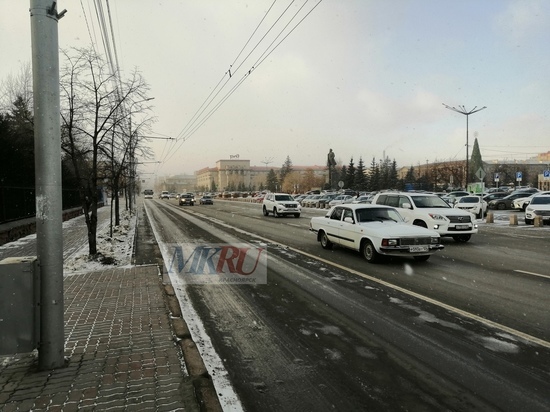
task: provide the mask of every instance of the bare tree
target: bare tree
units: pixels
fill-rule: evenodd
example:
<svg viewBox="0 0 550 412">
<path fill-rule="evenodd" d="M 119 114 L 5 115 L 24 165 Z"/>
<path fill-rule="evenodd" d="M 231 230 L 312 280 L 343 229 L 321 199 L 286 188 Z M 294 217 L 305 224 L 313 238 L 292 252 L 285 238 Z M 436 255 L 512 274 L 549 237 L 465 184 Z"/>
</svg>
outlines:
<svg viewBox="0 0 550 412">
<path fill-rule="evenodd" d="M 10 74 L 0 85 L 0 111 L 9 111 L 13 103 L 18 100 L 21 100 L 25 107 L 32 108 L 33 106 L 33 88 L 32 69 L 29 61 L 21 65 L 20 70 L 17 74 L 13 75 Z M 32 117 L 26 120 L 32 121 Z"/>
<path fill-rule="evenodd" d="M 61 74 L 62 126 L 62 150 L 72 163 L 75 175 L 79 182 L 80 196 L 88 231 L 89 255 L 94 256 L 98 255 L 96 238 L 97 230 L 97 216 L 100 182 L 106 178 L 113 182 L 118 171 L 126 167 L 140 142 L 134 135 L 135 130 L 131 129 L 131 116 L 139 110 L 146 110 L 140 103 L 147 101 L 148 86 L 138 72 L 134 71 L 128 80 L 122 81 L 117 74 L 113 74 L 105 61 L 91 49 L 73 49 L 68 52 L 63 52 L 65 64 Z"/>
</svg>

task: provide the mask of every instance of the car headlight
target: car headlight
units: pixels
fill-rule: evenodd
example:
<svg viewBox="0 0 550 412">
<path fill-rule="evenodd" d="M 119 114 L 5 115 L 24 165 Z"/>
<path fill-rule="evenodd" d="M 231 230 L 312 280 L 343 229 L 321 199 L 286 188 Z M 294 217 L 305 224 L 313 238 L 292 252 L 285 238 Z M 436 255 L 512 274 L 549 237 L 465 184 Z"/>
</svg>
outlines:
<svg viewBox="0 0 550 412">
<path fill-rule="evenodd" d="M 382 241 L 382 245 L 385 246 L 398 246 L 399 244 L 399 240 L 397 239 L 383 239 Z"/>
<path fill-rule="evenodd" d="M 440 237 L 436 236 L 432 237 L 431 238 L 431 244 L 438 244 L 440 241 Z"/>
<path fill-rule="evenodd" d="M 448 219 L 444 216 L 439 214 L 431 213 L 429 215 L 432 219 L 436 220 L 440 220 L 444 221 Z"/>
</svg>

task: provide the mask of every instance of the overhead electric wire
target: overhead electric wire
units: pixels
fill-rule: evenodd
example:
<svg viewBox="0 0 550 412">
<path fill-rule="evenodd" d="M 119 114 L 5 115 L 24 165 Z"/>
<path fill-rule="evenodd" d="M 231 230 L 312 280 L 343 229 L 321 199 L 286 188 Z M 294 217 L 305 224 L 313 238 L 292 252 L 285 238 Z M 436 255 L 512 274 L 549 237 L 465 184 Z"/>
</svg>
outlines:
<svg viewBox="0 0 550 412">
<path fill-rule="evenodd" d="M 220 80 L 186 125 L 178 135 L 177 139 L 186 134 L 189 129 L 193 127 L 196 118 L 201 116 L 204 111 L 208 108 L 211 103 L 218 95 L 225 86 L 235 74 L 238 70 L 242 64 L 234 70 L 233 75 L 231 72 L 231 67 L 235 64 L 242 53 L 251 40 L 254 35 L 257 31 L 273 7 L 277 0 L 275 0 L 270 7 L 264 15 L 260 22 L 256 27 L 256 28 L 234 60 L 229 69 L 224 74 Z M 228 73 L 230 78 L 227 78 L 220 90 L 216 92 L 216 91 L 224 79 L 227 75 Z M 254 51 L 259 43 L 251 50 Z M 243 62 L 246 61 L 246 57 Z M 270 28 L 268 32 L 272 29 Z"/>
<path fill-rule="evenodd" d="M 306 5 L 307 1 L 303 4 L 290 20 L 260 56 L 245 75 L 228 91 L 203 118 L 197 119 L 197 113 L 201 116 L 212 103 L 235 73 L 258 47 L 272 29 L 287 11 L 294 2 L 293 0 L 281 14 L 269 29 L 243 61 L 225 82 L 223 87 L 217 92 L 206 105 L 206 100 L 194 115 L 192 119 L 180 133 L 177 139 L 178 145 L 173 152 L 162 161 L 167 161 L 181 148 L 182 144 L 194 134 L 219 108 L 236 90 L 256 68 L 264 62 L 267 58 L 313 11 L 323 0 L 319 0 L 306 14 L 273 48 L 271 48 L 277 39 L 281 36 L 291 23 Z M 235 63 L 246 47 L 273 6 L 274 2 L 243 48 L 242 48 L 234 62 Z M 217 88 L 223 79 L 227 75 L 227 71 L 215 87 Z M 209 94 L 208 101 L 214 92 L 214 91 Z"/>
<path fill-rule="evenodd" d="M 276 46 L 270 50 L 269 49 L 282 34 L 307 3 L 304 3 L 301 8 L 297 11 L 291 19 L 279 33 L 264 52 L 260 56 L 252 66 L 252 68 L 241 79 L 214 107 L 201 121 L 199 124 L 195 126 L 192 130 L 182 137 L 183 141 L 185 141 L 201 127 L 214 113 L 235 91 L 253 71 L 293 32 L 296 28 L 313 10 L 322 0 L 320 0 L 315 7 L 308 12 Z M 260 41 L 260 42 L 265 38 L 265 34 Z M 284 13 L 288 10 L 288 6 Z M 251 53 L 249 53 L 248 58 Z"/>
</svg>

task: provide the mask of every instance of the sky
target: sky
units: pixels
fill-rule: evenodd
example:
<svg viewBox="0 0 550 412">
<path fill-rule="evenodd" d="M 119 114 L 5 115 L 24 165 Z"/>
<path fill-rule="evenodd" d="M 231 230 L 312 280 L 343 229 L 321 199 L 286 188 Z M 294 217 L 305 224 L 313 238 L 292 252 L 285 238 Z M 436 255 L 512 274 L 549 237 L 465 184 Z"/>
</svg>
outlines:
<svg viewBox="0 0 550 412">
<path fill-rule="evenodd" d="M 189 174 L 232 156 L 251 161 L 251 166 L 280 167 L 288 156 L 294 166 L 325 165 L 330 148 L 341 165 L 362 159 L 366 165 L 386 157 L 403 167 L 448 160 L 461 160 L 466 158 L 466 116 L 444 107 L 486 108 L 468 117 L 469 154 L 477 137 L 483 161 L 523 160 L 550 151 L 549 133 L 550 74 L 550 2 L 546 0 L 276 0 L 110 0 L 109 5 L 118 59 L 123 78 L 137 68 L 149 84 L 155 121 L 152 136 L 173 138 L 148 140 L 156 163 L 141 163 L 139 171 L 144 179 L 176 174 Z M 0 82 L 31 60 L 29 1 L 9 3 L 10 13 L 0 14 Z M 94 45 L 97 51 L 105 54 L 93 0 L 59 1 L 57 8 L 68 12 L 59 22 L 59 46 L 64 49 Z M 108 19 L 105 0 L 101 1 Z"/>
</svg>

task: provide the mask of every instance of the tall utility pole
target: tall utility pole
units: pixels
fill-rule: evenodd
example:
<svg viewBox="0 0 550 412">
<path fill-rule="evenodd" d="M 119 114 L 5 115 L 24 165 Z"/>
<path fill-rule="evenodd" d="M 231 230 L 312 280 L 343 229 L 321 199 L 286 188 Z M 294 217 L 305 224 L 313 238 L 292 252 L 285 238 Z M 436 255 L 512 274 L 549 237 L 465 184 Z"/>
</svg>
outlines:
<svg viewBox="0 0 550 412">
<path fill-rule="evenodd" d="M 36 213 L 37 255 L 40 271 L 40 324 L 39 369 L 44 370 L 64 367 L 64 325 L 62 199 L 60 110 L 58 35 L 58 21 L 65 13 L 58 14 L 55 0 L 30 0 L 33 81 L 35 160 Z"/>
<path fill-rule="evenodd" d="M 462 114 L 466 116 L 466 167 L 465 180 L 465 184 L 464 188 L 466 188 L 468 184 L 469 180 L 469 141 L 468 128 L 469 126 L 468 121 L 469 115 L 473 114 L 482 110 L 486 108 L 486 106 L 479 108 L 478 109 L 476 105 L 472 110 L 466 110 L 464 105 L 458 105 L 458 109 L 454 107 L 449 106 L 443 103 L 446 108 Z"/>
</svg>

